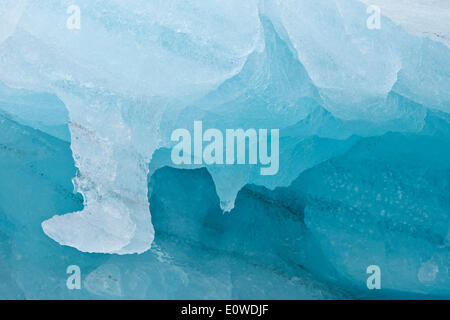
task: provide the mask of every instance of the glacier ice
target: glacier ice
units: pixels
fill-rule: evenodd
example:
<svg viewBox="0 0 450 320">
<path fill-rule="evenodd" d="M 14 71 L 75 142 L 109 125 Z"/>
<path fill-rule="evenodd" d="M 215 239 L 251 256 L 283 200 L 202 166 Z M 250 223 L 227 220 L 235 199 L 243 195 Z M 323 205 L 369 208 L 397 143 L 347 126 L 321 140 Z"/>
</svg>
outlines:
<svg viewBox="0 0 450 320">
<path fill-rule="evenodd" d="M 407 31 L 417 35 L 429 37 L 435 41 L 441 42 L 450 47 L 450 23 L 448 17 L 450 14 L 450 3 L 445 0 L 435 0 L 431 1 L 425 0 L 417 0 L 413 1 L 403 0 L 392 1 L 388 0 L 359 0 L 367 5 L 375 5 L 379 7 L 383 14 L 392 19 L 397 24 L 405 28 Z M 405 10 L 406 5 L 408 9 Z"/>
<path fill-rule="evenodd" d="M 448 297 L 450 256 L 449 141 L 450 137 L 450 48 L 423 36 L 423 27 L 399 16 L 399 11 L 388 11 L 380 30 L 366 29 L 366 6 L 359 1 L 316 0 L 256 1 L 76 1 L 82 9 L 82 29 L 66 29 L 66 10 L 72 1 L 2 0 L 0 18 L 0 294 L 2 298 L 322 298 L 363 298 Z M 190 128 L 196 119 L 213 128 L 280 128 L 280 170 L 276 176 L 260 176 L 258 166 L 175 166 L 170 159 L 170 133 L 176 128 Z M 86 272 L 83 291 L 67 292 L 63 269 L 75 262 Z M 365 268 L 374 263 L 383 269 L 383 292 L 366 293 Z"/>
<path fill-rule="evenodd" d="M 363 266 L 371 265 L 373 261 L 390 274 L 383 277 L 383 288 L 395 290 L 401 288 L 404 292 L 426 291 L 445 296 L 448 292 L 448 265 L 450 252 L 445 240 L 450 226 L 448 211 L 450 200 L 448 196 L 450 173 L 448 165 L 450 152 L 448 136 L 444 139 L 421 134 L 409 134 L 389 133 L 380 137 L 367 138 L 359 142 L 345 154 L 305 172 L 290 187 L 311 198 L 311 205 L 305 209 L 305 223 L 322 243 L 321 247 L 330 261 L 340 273 L 350 278 L 355 277 L 361 282 L 365 276 L 359 272 Z M 427 269 L 437 270 L 433 276 L 433 285 L 425 289 L 422 283 Z"/>
<path fill-rule="evenodd" d="M 68 112 L 64 104 L 54 95 L 46 93 L 42 93 L 19 89 L 9 88 L 0 82 L 0 112 L 5 115 L 10 119 L 14 119 L 15 121 L 36 129 L 63 140 L 70 142 L 70 133 L 67 125 L 69 120 Z M 42 114 L 47 114 L 43 118 Z M 36 108 L 37 103 L 40 107 Z"/>
<path fill-rule="evenodd" d="M 42 223 L 44 231 L 61 244 L 73 246 L 82 251 L 112 253 L 141 253 L 150 248 L 154 235 L 149 213 L 146 188 L 147 164 L 158 145 L 158 123 L 165 106 L 176 98 L 188 99 L 221 80 L 240 65 L 243 55 L 252 49 L 257 27 L 257 11 L 251 12 L 251 4 L 240 4 L 237 0 L 231 11 L 219 1 L 199 6 L 194 1 L 188 4 L 180 1 L 177 7 L 180 13 L 178 20 L 170 19 L 172 12 L 163 1 L 148 3 L 139 0 L 125 5 L 119 1 L 79 2 L 88 8 L 83 13 L 83 28 L 90 31 L 77 33 L 75 43 L 67 34 L 64 15 L 57 15 L 58 11 L 66 12 L 66 3 L 51 0 L 45 7 L 33 1 L 23 1 L 25 8 L 15 28 L 1 44 L 2 59 L 1 80 L 9 86 L 24 87 L 35 91 L 55 93 L 68 108 L 71 146 L 78 171 L 74 184 L 85 200 L 83 211 L 55 217 Z M 206 22 L 208 33 L 196 24 L 200 11 L 208 12 L 212 17 Z M 245 19 L 236 19 L 233 13 L 237 6 L 249 15 Z M 192 46 L 187 57 L 179 53 L 180 47 Z M 220 21 L 214 18 L 213 10 L 226 14 Z M 237 33 L 222 24 L 242 26 Z M 58 29 L 55 25 L 65 26 Z"/>
</svg>

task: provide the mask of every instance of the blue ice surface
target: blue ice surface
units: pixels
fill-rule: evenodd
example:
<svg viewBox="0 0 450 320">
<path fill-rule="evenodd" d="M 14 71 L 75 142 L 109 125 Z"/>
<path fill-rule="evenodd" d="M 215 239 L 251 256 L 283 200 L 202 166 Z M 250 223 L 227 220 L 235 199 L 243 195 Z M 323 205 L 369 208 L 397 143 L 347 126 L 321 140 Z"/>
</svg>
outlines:
<svg viewBox="0 0 450 320">
<path fill-rule="evenodd" d="M 260 14 L 265 49 L 250 53 L 240 71 L 201 97 L 180 108 L 177 113 L 167 112 L 162 117 L 161 130 L 167 140 L 173 128 L 188 127 L 196 120 L 203 120 L 206 126 L 218 128 L 257 127 L 280 127 L 280 173 L 273 177 L 260 177 L 257 167 L 226 168 L 210 166 L 200 168 L 174 167 L 170 159 L 170 144 L 164 140 L 149 164 L 148 195 L 155 235 L 151 250 L 139 255 L 112 255 L 85 253 L 58 244 L 44 234 L 40 224 L 54 215 L 80 211 L 83 207 L 83 197 L 73 192 L 72 180 L 78 173 L 71 150 L 66 106 L 54 94 L 13 88 L 0 83 L 0 298 L 11 299 L 183 299 L 362 299 L 397 298 L 450 298 L 450 231 L 450 116 L 441 109 L 448 108 L 448 63 L 449 49 L 425 39 L 415 51 L 404 53 L 409 57 L 389 92 L 383 97 L 361 102 L 378 111 L 363 119 L 335 115 L 331 110 L 352 108 L 323 98 L 323 89 L 317 88 L 297 55 L 281 23 Z M 77 264 L 82 270 L 82 290 L 68 290 L 66 267 Z M 366 268 L 370 265 L 380 265 L 382 290 L 368 290 Z M 184 52 L 171 33 L 163 33 L 162 45 Z M 422 84 L 415 79 L 417 69 L 426 82 Z M 435 96 L 420 91 L 434 87 Z M 128 114 L 123 114 L 124 119 L 137 121 Z M 409 45 L 410 37 L 397 45 Z M 224 202 L 232 210 L 223 213 Z"/>
<path fill-rule="evenodd" d="M 127 298 L 212 298 L 310 298 L 333 297 L 329 287 L 299 289 L 297 285 L 304 281 L 310 282 L 310 286 L 320 285 L 312 278 L 306 276 L 301 269 L 291 275 L 282 273 L 283 267 L 276 273 L 278 262 L 271 268 L 255 264 L 243 254 L 220 249 L 222 240 L 216 232 L 228 225 L 222 225 L 223 216 L 211 178 L 206 169 L 188 170 L 165 168 L 158 170 L 150 182 L 150 190 L 158 189 L 151 194 L 159 236 L 153 250 L 142 255 L 112 256 L 82 253 L 72 248 L 61 246 L 44 235 L 39 223 L 52 212 L 65 212 L 82 208 L 82 197 L 72 194 L 71 179 L 75 172 L 68 143 L 2 117 L 0 123 L 2 141 L 1 148 L 1 222 L 0 226 L 1 244 L 2 282 L 0 297 L 8 299 L 26 298 L 30 299 Z M 78 264 L 86 277 L 81 291 L 69 291 L 66 287 L 66 266 Z M 177 201 L 171 201 L 176 183 L 184 190 Z M 271 281 L 271 286 L 261 285 L 266 281 Z"/>
<path fill-rule="evenodd" d="M 431 298 L 445 298 L 449 296 L 449 280 L 447 271 L 449 258 L 448 244 L 450 160 L 449 117 L 441 112 L 428 112 L 423 130 L 418 133 L 391 133 L 355 140 L 347 151 L 304 172 L 289 186 L 270 190 L 262 186 L 248 185 L 239 191 L 234 210 L 223 214 L 211 175 L 205 167 L 193 170 L 162 167 L 149 176 L 149 195 L 156 237 L 152 250 L 143 254 L 122 256 L 82 253 L 72 248 L 61 246 L 44 235 L 39 223 L 52 213 L 79 210 L 83 205 L 81 196 L 73 194 L 71 180 L 76 173 L 68 143 L 2 116 L 0 123 L 1 137 L 0 222 L 2 278 L 0 297 L 5 298 L 55 298 L 59 299 L 100 298 L 174 299 L 179 298 L 239 299 L 260 298 L 270 299 Z M 365 267 L 377 263 L 383 270 L 383 290 L 379 292 L 365 290 Z M 66 288 L 65 267 L 78 264 L 83 272 L 83 289 L 71 291 Z M 424 266 L 439 271 L 431 277 L 419 277 Z M 330 145 L 329 141 L 318 140 L 318 144 Z"/>
</svg>

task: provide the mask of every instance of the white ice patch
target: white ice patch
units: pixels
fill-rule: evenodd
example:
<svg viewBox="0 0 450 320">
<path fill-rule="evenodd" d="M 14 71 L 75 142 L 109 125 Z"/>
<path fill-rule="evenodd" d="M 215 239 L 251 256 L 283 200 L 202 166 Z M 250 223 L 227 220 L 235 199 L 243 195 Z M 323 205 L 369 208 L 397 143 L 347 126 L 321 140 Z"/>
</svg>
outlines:
<svg viewBox="0 0 450 320">
<path fill-rule="evenodd" d="M 408 31 L 414 34 L 428 37 L 433 40 L 441 42 L 450 47 L 450 1 L 446 0 L 361 0 L 360 1 L 368 5 L 376 5 L 380 7 L 382 14 L 388 17 Z"/>
</svg>

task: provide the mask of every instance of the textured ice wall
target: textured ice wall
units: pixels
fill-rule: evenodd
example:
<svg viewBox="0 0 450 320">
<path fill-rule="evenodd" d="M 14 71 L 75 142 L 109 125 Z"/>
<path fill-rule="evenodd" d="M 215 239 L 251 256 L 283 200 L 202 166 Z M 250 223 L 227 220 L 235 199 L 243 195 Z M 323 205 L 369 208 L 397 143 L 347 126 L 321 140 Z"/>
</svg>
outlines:
<svg viewBox="0 0 450 320">
<path fill-rule="evenodd" d="M 383 14 L 388 17 L 411 33 L 428 37 L 432 39 L 443 43 L 450 47 L 450 18 L 450 2 L 446 0 L 365 0 L 359 0 L 368 5 L 375 5 L 379 6 Z"/>
<path fill-rule="evenodd" d="M 228 8 L 242 30 L 218 32 L 216 42 L 227 43 L 205 54 L 216 34 L 207 36 L 210 30 L 221 30 L 223 6 L 207 29 L 197 22 L 188 27 L 203 36 L 192 41 L 161 31 L 152 44 L 146 44 L 149 24 L 136 22 L 136 16 L 158 16 L 158 6 L 173 14 L 165 23 L 175 23 L 194 6 L 193 22 L 206 13 L 191 4 L 186 8 L 155 2 L 156 8 L 143 2 L 129 2 L 144 6 L 127 15 L 129 4 L 115 1 L 116 11 L 101 2 L 86 18 L 106 27 L 89 49 L 70 44 L 74 52 L 63 50 L 78 32 L 65 34 L 64 6 L 38 10 L 39 19 L 26 10 L 8 10 L 15 21 L 0 49 L 0 79 L 8 85 L 0 85 L 0 194 L 0 297 L 15 298 L 275 298 L 449 298 L 450 224 L 449 115 L 429 108 L 448 111 L 449 49 L 426 38 L 414 37 L 383 18 L 381 31 L 367 30 L 365 6 L 356 2 L 328 1 L 277 2 L 249 7 L 252 23 L 245 29 L 233 7 Z M 190 125 L 201 118 L 205 125 L 218 128 L 278 126 L 281 130 L 280 171 L 276 177 L 261 177 L 254 168 L 157 169 L 172 162 L 163 155 L 170 149 L 161 148 L 151 157 L 148 150 L 170 146 L 167 141 L 172 129 Z M 75 212 L 85 208 L 81 215 L 51 220 L 54 239 L 82 250 L 115 253 L 140 252 L 149 246 L 149 230 L 147 190 L 156 234 L 153 249 L 139 255 L 94 255 L 63 246 L 44 235 L 40 223 L 56 213 Z M 83 290 L 71 293 L 65 286 L 65 267 L 78 262 L 84 273 Z M 382 290 L 367 290 L 365 269 L 369 264 L 378 264 L 382 271 Z M 46 30 L 54 27 L 49 12 L 62 24 L 46 39 L 34 22 L 50 20 Z M 59 126 L 70 121 L 72 146 L 56 138 Z M 139 52 L 142 42 L 142 50 L 152 50 L 150 62 L 123 58 Z M 70 179 L 76 175 L 73 159 L 80 170 L 76 182 L 85 199 L 73 193 Z M 164 62 L 147 82 L 145 65 L 158 66 L 159 59 Z M 176 56 L 184 57 L 180 65 L 168 66 Z M 149 160 L 151 168 L 147 187 L 145 177 Z M 240 42 L 236 52 L 223 49 Z M 186 75 L 185 68 L 203 73 Z M 173 81 L 173 92 L 163 90 Z M 207 82 L 202 84 L 188 81 L 193 78 Z M 230 210 L 224 215 L 218 203 Z M 66 224 L 74 220 L 74 229 Z"/>
<path fill-rule="evenodd" d="M 230 210 L 239 189 L 248 182 L 255 182 L 272 187 L 289 184 L 296 175 L 330 156 L 344 151 L 351 145 L 333 146 L 327 155 L 317 151 L 312 159 L 304 159 L 295 147 L 300 143 L 295 137 L 319 136 L 325 138 L 336 135 L 345 138 L 353 134 L 379 134 L 396 127 L 403 131 L 416 130 L 423 124 L 424 113 L 421 108 L 408 108 L 400 103 L 405 97 L 432 108 L 449 111 L 449 50 L 445 46 L 410 35 L 386 18 L 380 31 L 366 28 L 366 6 L 356 1 L 298 1 L 226 1 L 179 2 L 153 1 L 79 1 L 82 8 L 82 30 L 68 30 L 64 13 L 71 2 L 4 1 L 7 12 L 1 23 L 2 39 L 0 46 L 0 80 L 11 87 L 56 94 L 68 109 L 72 152 L 78 172 L 73 184 L 84 197 L 84 211 L 52 218 L 43 223 L 44 231 L 58 242 L 87 252 L 126 253 L 142 252 L 149 248 L 153 237 L 146 186 L 147 164 L 158 147 L 165 146 L 171 129 L 186 126 L 195 117 L 210 120 L 210 125 L 234 127 L 244 124 L 248 127 L 269 126 L 286 129 L 289 148 L 285 155 L 290 163 L 301 163 L 292 173 L 288 171 L 271 181 L 256 177 L 246 169 L 211 169 L 223 207 Z M 347 126 L 343 133 L 339 125 L 350 120 L 369 120 L 376 123 L 375 127 L 363 124 L 358 127 Z M 324 129 L 329 122 L 337 123 L 339 130 Z M 305 130 L 305 124 L 320 123 L 324 126 L 311 125 Z M 302 140 L 305 147 L 316 145 Z M 334 120 L 330 113 L 341 118 Z"/>
</svg>

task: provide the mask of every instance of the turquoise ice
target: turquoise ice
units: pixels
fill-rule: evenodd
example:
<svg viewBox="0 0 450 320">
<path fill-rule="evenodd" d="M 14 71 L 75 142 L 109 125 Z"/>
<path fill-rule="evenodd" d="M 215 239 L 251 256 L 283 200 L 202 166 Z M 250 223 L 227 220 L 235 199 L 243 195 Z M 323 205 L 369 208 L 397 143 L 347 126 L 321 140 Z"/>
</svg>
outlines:
<svg viewBox="0 0 450 320">
<path fill-rule="evenodd" d="M 173 1 L 76 1 L 81 9 L 81 30 L 66 29 L 67 9 L 72 1 L 4 1 L 0 2 L 0 108 L 0 297 L 7 298 L 369 298 L 450 297 L 450 230 L 450 49 L 443 43 L 409 33 L 384 16 L 380 30 L 368 30 L 366 6 L 358 1 Z M 190 128 L 196 119 L 211 128 L 280 128 L 280 170 L 276 176 L 260 176 L 259 166 L 175 166 L 170 159 L 170 134 L 176 128 Z M 82 291 L 70 291 L 65 287 L 67 265 L 79 265 L 83 275 Z M 382 270 L 382 291 L 368 291 L 366 267 L 377 264 Z"/>
</svg>

